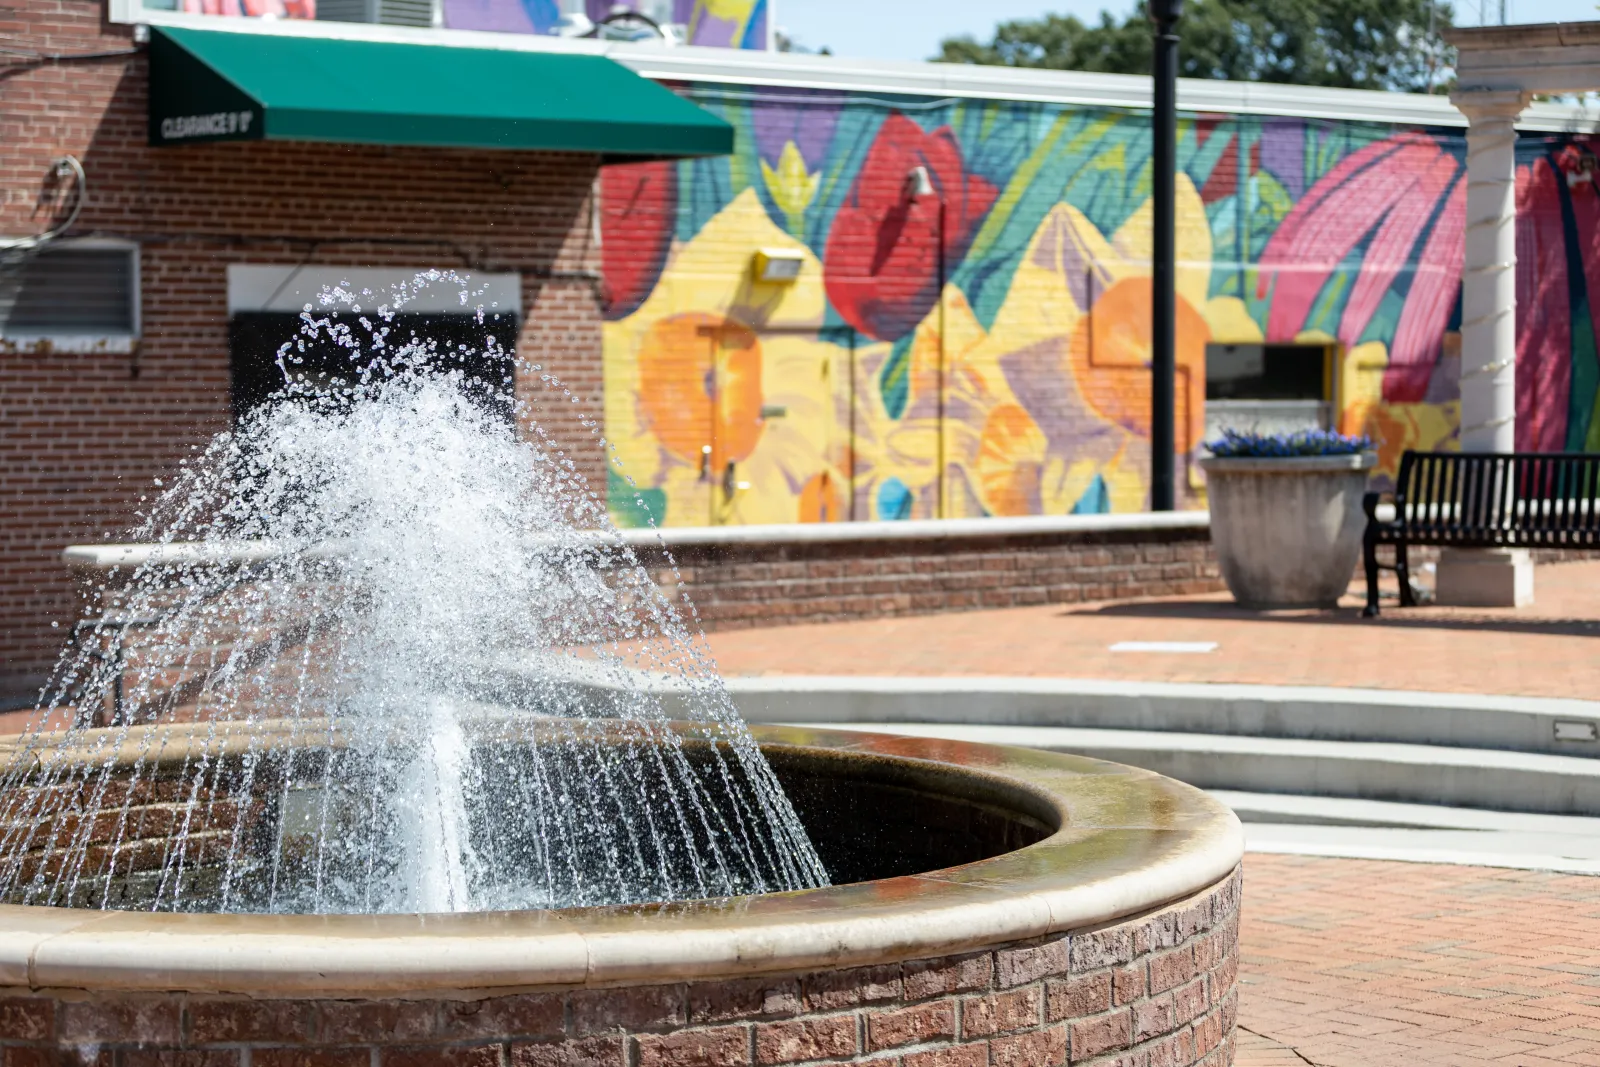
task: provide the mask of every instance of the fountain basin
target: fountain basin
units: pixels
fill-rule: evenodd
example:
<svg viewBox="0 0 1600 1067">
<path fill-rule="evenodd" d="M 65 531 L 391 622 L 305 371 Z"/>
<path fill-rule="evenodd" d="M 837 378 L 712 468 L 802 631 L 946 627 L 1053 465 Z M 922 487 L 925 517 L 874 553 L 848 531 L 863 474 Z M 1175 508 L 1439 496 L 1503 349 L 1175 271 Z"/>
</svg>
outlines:
<svg viewBox="0 0 1600 1067">
<path fill-rule="evenodd" d="M 826 889 L 658 905 L 423 916 L 158 914 L 0 906 L 0 1046 L 79 1051 L 88 1060 L 117 1047 L 150 1051 L 208 1050 L 218 1063 L 508 1063 L 525 1067 L 691 1067 L 903 1059 L 905 1067 L 1015 1067 L 1082 1062 L 1120 1051 L 1161 1052 L 1163 1064 L 1231 1063 L 1242 839 L 1235 816 L 1199 791 L 1153 773 L 1091 759 L 1021 749 L 846 732 L 757 726 L 754 732 L 838 885 Z"/>
</svg>

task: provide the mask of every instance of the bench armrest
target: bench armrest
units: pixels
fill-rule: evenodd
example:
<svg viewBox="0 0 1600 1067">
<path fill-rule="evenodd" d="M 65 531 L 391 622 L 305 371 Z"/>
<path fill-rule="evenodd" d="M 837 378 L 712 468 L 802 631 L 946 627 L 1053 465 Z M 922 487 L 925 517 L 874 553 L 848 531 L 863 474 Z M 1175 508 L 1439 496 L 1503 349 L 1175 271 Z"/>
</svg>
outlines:
<svg viewBox="0 0 1600 1067">
<path fill-rule="evenodd" d="M 1395 495 L 1389 491 L 1369 491 L 1364 494 L 1362 502 L 1362 509 L 1370 522 L 1378 522 L 1377 509 L 1385 497 L 1391 498 Z"/>
</svg>

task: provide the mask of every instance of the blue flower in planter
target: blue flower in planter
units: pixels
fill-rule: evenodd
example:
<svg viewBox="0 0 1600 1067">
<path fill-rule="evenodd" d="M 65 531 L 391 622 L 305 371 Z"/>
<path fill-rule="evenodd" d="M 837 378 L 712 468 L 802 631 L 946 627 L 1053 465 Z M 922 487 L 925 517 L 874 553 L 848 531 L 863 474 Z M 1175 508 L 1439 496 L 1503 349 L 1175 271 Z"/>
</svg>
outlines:
<svg viewBox="0 0 1600 1067">
<path fill-rule="evenodd" d="M 1366 436 L 1350 436 L 1327 430 L 1311 429 L 1285 433 L 1266 434 L 1225 429 L 1221 438 L 1204 443 L 1213 456 L 1221 458 L 1286 458 L 1358 454 L 1375 449 L 1374 443 Z"/>
</svg>

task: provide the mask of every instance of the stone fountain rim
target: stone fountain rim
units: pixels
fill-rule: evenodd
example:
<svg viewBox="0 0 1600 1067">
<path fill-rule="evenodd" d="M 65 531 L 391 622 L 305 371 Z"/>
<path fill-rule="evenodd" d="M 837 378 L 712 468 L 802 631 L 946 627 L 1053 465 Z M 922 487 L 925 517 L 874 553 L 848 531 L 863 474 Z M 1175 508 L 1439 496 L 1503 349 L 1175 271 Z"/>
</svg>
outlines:
<svg viewBox="0 0 1600 1067">
<path fill-rule="evenodd" d="M 1234 813 L 1199 790 L 1154 773 L 1085 757 L 945 740 L 779 726 L 754 726 L 751 731 L 762 745 L 793 746 L 840 758 L 874 759 L 980 776 L 1053 809 L 1059 829 L 1036 845 L 960 867 L 825 889 L 665 905 L 443 915 L 338 916 L 133 913 L 0 905 L 0 986 L 111 992 L 193 992 L 275 997 L 450 995 L 753 977 L 933 958 L 1116 922 L 1192 895 L 1228 877 L 1243 857 L 1243 834 Z"/>
</svg>

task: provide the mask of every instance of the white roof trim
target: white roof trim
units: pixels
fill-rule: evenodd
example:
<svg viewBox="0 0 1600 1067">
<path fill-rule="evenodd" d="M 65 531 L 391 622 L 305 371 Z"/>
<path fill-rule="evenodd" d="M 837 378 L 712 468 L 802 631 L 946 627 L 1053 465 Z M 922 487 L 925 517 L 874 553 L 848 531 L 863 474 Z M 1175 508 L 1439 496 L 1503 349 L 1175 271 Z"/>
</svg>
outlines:
<svg viewBox="0 0 1600 1067">
<path fill-rule="evenodd" d="M 1150 107 L 1150 79 L 1138 76 L 947 64 L 854 59 L 844 57 L 697 47 L 669 47 L 647 42 L 611 42 L 465 30 L 405 28 L 369 24 L 208 16 L 140 9 L 139 0 L 110 0 L 111 21 L 233 32 L 523 51 L 605 55 L 652 79 L 949 98 L 995 99 L 1135 109 Z M 1180 78 L 1178 103 L 1183 110 L 1202 113 L 1278 115 L 1319 120 L 1466 127 L 1466 118 L 1442 96 Z M 1541 103 L 1530 106 L 1517 126 L 1528 131 L 1589 132 L 1600 130 L 1600 109 Z"/>
<path fill-rule="evenodd" d="M 613 58 L 652 79 L 942 97 L 1030 101 L 1139 110 L 1151 107 L 1151 86 L 1148 77 L 951 64 L 852 60 L 808 55 L 745 53 L 729 56 L 731 50 L 683 48 L 639 54 L 611 53 Z M 1467 119 L 1444 96 L 1180 78 L 1177 101 L 1181 110 L 1203 113 L 1276 115 L 1327 121 L 1360 121 L 1409 125 L 1467 127 Z M 1600 130 L 1600 109 L 1539 102 L 1529 107 L 1517 125 L 1521 130 L 1557 132 L 1589 132 Z"/>
<path fill-rule="evenodd" d="M 318 298 L 324 291 L 338 286 L 358 294 L 370 290 L 373 296 L 357 302 L 368 311 L 390 302 L 399 285 L 412 283 L 421 269 L 231 264 L 228 268 L 228 313 L 265 311 L 299 314 L 307 304 L 320 309 Z M 477 273 L 462 271 L 457 273 L 469 288 L 451 281 L 441 281 L 425 286 L 396 311 L 440 313 L 472 313 L 481 307 L 486 313 L 501 312 L 521 313 L 521 279 L 518 273 Z"/>
</svg>

